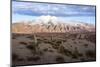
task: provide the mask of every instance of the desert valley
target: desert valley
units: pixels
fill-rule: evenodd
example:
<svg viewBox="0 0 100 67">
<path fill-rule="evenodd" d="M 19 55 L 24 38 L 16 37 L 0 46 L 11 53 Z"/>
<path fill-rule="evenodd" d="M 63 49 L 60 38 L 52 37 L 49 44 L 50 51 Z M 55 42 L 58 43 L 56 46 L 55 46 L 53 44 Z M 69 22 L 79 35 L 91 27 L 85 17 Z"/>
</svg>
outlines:
<svg viewBox="0 0 100 67">
<path fill-rule="evenodd" d="M 16 23 L 12 23 L 12 64 L 15 65 L 20 65 L 35 64 L 33 65 L 40 64 L 46 64 L 57 63 L 74 62 L 94 61 L 96 60 L 96 35 L 95 26 L 91 24 L 79 22 L 68 22 L 58 21 L 57 17 L 53 16 L 42 16 L 41 18 L 40 16 L 38 20 L 30 21 L 21 21 Z"/>
</svg>

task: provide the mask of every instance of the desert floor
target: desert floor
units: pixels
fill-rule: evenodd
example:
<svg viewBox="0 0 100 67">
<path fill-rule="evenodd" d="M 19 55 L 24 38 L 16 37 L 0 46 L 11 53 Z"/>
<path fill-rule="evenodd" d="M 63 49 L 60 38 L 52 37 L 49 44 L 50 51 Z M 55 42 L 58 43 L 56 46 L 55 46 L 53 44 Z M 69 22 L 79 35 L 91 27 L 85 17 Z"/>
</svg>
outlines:
<svg viewBox="0 0 100 67">
<path fill-rule="evenodd" d="M 94 32 L 87 32 L 85 33 L 72 33 L 74 34 L 68 33 L 39 33 L 32 35 L 34 34 L 24 34 L 12 33 L 12 42 L 11 46 L 12 52 L 12 64 L 15 65 L 26 65 L 31 64 L 35 65 L 40 64 L 59 63 L 76 62 L 91 61 L 95 61 L 96 59 L 96 37 Z"/>
</svg>

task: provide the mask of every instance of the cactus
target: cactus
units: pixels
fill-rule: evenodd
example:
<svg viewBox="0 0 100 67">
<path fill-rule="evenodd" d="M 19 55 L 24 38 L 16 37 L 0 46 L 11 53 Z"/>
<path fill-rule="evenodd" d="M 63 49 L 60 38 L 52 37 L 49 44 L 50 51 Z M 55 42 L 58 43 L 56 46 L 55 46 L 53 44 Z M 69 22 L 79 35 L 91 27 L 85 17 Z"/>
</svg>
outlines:
<svg viewBox="0 0 100 67">
<path fill-rule="evenodd" d="M 51 41 L 53 41 L 53 35 L 51 35 Z"/>
<path fill-rule="evenodd" d="M 37 43 L 37 38 L 35 34 L 33 32 L 34 42 L 36 45 Z"/>
<path fill-rule="evenodd" d="M 31 30 L 32 35 L 33 33 L 33 39 L 34 37 L 33 42 L 34 52 L 37 53 L 38 53 L 38 43 L 37 38 L 33 30 L 32 26 L 30 26 Z"/>
</svg>

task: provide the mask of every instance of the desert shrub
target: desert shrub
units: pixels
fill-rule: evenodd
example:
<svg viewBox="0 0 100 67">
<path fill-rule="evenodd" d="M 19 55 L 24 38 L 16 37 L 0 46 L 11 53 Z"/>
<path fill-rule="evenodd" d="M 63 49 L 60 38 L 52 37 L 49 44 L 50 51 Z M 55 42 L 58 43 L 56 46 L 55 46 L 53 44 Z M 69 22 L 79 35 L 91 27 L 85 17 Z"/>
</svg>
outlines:
<svg viewBox="0 0 100 67">
<path fill-rule="evenodd" d="M 53 44 L 55 43 L 51 41 L 45 41 L 43 42 L 48 43 L 52 45 Z"/>
<path fill-rule="evenodd" d="M 39 55 L 43 55 L 44 54 L 42 50 L 41 52 L 40 49 L 37 54 Z"/>
<path fill-rule="evenodd" d="M 41 42 L 52 44 L 52 42 L 48 40 L 44 40 Z"/>
<path fill-rule="evenodd" d="M 37 47 L 34 45 L 27 45 L 26 47 L 31 50 L 32 53 L 35 54 L 37 53 Z"/>
<path fill-rule="evenodd" d="M 73 53 L 72 58 L 76 58 L 77 60 L 78 56 L 79 55 L 74 54 Z"/>
<path fill-rule="evenodd" d="M 78 57 L 79 53 L 77 49 L 77 46 L 73 52 L 72 57 L 73 58 L 78 58 L 79 56 Z"/>
<path fill-rule="evenodd" d="M 58 41 L 55 43 L 60 44 L 62 43 L 62 41 Z"/>
<path fill-rule="evenodd" d="M 12 56 L 12 60 L 14 61 L 18 59 L 18 55 L 15 53 L 13 53 Z"/>
<path fill-rule="evenodd" d="M 75 53 L 75 51 L 73 51 L 71 57 L 75 59 L 79 58 L 78 57 L 78 53 Z"/>
<path fill-rule="evenodd" d="M 72 47 L 72 45 L 69 46 Z"/>
<path fill-rule="evenodd" d="M 40 48 L 38 47 L 39 43 L 30 42 L 30 45 L 25 46 L 30 50 L 32 50 L 30 51 L 34 54 L 37 54 L 42 55 L 44 53 L 38 49 Z"/>
<path fill-rule="evenodd" d="M 69 56 L 72 55 L 72 52 L 67 49 L 66 49 L 62 46 L 60 46 L 58 52 L 65 55 Z"/>
<path fill-rule="evenodd" d="M 86 51 L 85 55 L 88 57 L 93 58 L 97 57 L 96 56 L 96 52 L 91 50 L 87 50 L 89 51 Z"/>
<path fill-rule="evenodd" d="M 32 45 L 34 43 L 32 42 L 28 42 L 28 45 Z"/>
<path fill-rule="evenodd" d="M 84 44 L 85 47 L 88 47 L 88 44 Z"/>
<path fill-rule="evenodd" d="M 47 43 L 51 44 L 51 45 L 54 49 L 58 49 L 58 48 L 60 44 L 57 44 L 56 41 L 52 40 L 54 41 L 49 41 L 45 43 Z"/>
<path fill-rule="evenodd" d="M 53 52 L 53 50 L 49 50 L 49 52 Z"/>
<path fill-rule="evenodd" d="M 18 61 L 24 61 L 24 59 L 22 58 L 18 58 Z"/>
<path fill-rule="evenodd" d="M 80 58 L 81 61 L 85 61 L 85 58 Z"/>
<path fill-rule="evenodd" d="M 29 36 L 26 38 L 33 39 L 35 38 L 33 36 Z"/>
<path fill-rule="evenodd" d="M 48 48 L 44 48 L 46 49 L 43 49 L 43 51 L 48 51 Z"/>
<path fill-rule="evenodd" d="M 81 57 L 84 55 L 81 53 L 77 54 Z"/>
<path fill-rule="evenodd" d="M 20 42 L 20 44 L 26 45 L 28 44 L 24 42 Z"/>
<path fill-rule="evenodd" d="M 52 40 L 52 42 L 56 42 L 56 40 Z"/>
<path fill-rule="evenodd" d="M 27 43 L 30 45 L 34 45 L 36 43 L 32 42 Z"/>
<path fill-rule="evenodd" d="M 38 48 L 38 47 L 41 42 L 36 42 L 38 43 L 33 42 L 29 42 L 29 44 L 30 48 L 34 48 L 32 49 L 37 48 Z"/>
<path fill-rule="evenodd" d="M 35 50 L 36 47 L 32 45 L 27 45 L 27 48 L 31 50 Z"/>
<path fill-rule="evenodd" d="M 48 39 L 43 39 L 46 40 Z"/>
<path fill-rule="evenodd" d="M 51 36 L 51 40 L 53 40 L 53 36 Z"/>
<path fill-rule="evenodd" d="M 40 57 L 38 56 L 34 56 L 32 57 L 28 57 L 27 60 L 30 61 L 36 61 L 40 60 Z"/>
<path fill-rule="evenodd" d="M 85 62 L 89 60 L 84 57 L 83 57 L 79 59 L 83 62 Z"/>
<path fill-rule="evenodd" d="M 79 52 L 76 47 L 72 54 L 72 58 L 76 58 L 76 59 L 83 56 L 83 54 L 79 53 Z"/>
<path fill-rule="evenodd" d="M 41 41 L 41 39 L 36 39 L 39 41 Z"/>
<path fill-rule="evenodd" d="M 91 42 L 96 43 L 96 35 L 94 34 L 92 35 L 87 35 L 89 36 L 85 39 Z"/>
<path fill-rule="evenodd" d="M 76 44 L 78 43 L 74 41 L 74 44 Z"/>
<path fill-rule="evenodd" d="M 13 36 L 12 39 L 16 39 L 17 38 Z"/>
<path fill-rule="evenodd" d="M 41 39 L 37 39 L 38 42 L 43 41 Z"/>
<path fill-rule="evenodd" d="M 64 58 L 60 56 L 57 56 L 56 58 L 56 62 L 61 63 L 65 62 Z"/>
<path fill-rule="evenodd" d="M 39 40 L 36 44 L 34 41 L 32 42 L 27 43 L 30 45 L 34 45 L 38 46 L 41 42 Z"/>
<path fill-rule="evenodd" d="M 55 43 L 56 44 L 52 44 L 52 46 L 54 49 L 58 49 L 60 45 Z"/>
<path fill-rule="evenodd" d="M 76 39 L 71 39 L 74 40 Z"/>
<path fill-rule="evenodd" d="M 64 42 L 66 42 L 66 40 L 61 40 Z"/>
</svg>

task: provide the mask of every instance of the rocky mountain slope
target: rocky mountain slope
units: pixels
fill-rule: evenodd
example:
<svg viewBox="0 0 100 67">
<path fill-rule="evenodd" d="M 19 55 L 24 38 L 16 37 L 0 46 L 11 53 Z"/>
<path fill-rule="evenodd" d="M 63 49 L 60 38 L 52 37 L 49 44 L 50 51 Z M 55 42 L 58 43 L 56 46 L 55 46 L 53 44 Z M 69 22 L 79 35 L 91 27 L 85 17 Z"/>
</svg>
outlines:
<svg viewBox="0 0 100 67">
<path fill-rule="evenodd" d="M 20 22 L 14 23 L 12 25 L 12 32 L 15 33 L 33 33 L 31 32 L 38 33 L 45 33 L 43 32 L 52 33 L 56 33 L 54 32 L 58 33 L 61 32 L 59 33 L 70 32 L 94 32 L 95 30 L 95 26 L 91 24 L 84 23 L 80 22 L 65 22 L 58 19 L 57 17 L 53 16 L 41 16 L 36 19 L 37 20 L 31 21 Z"/>
</svg>

